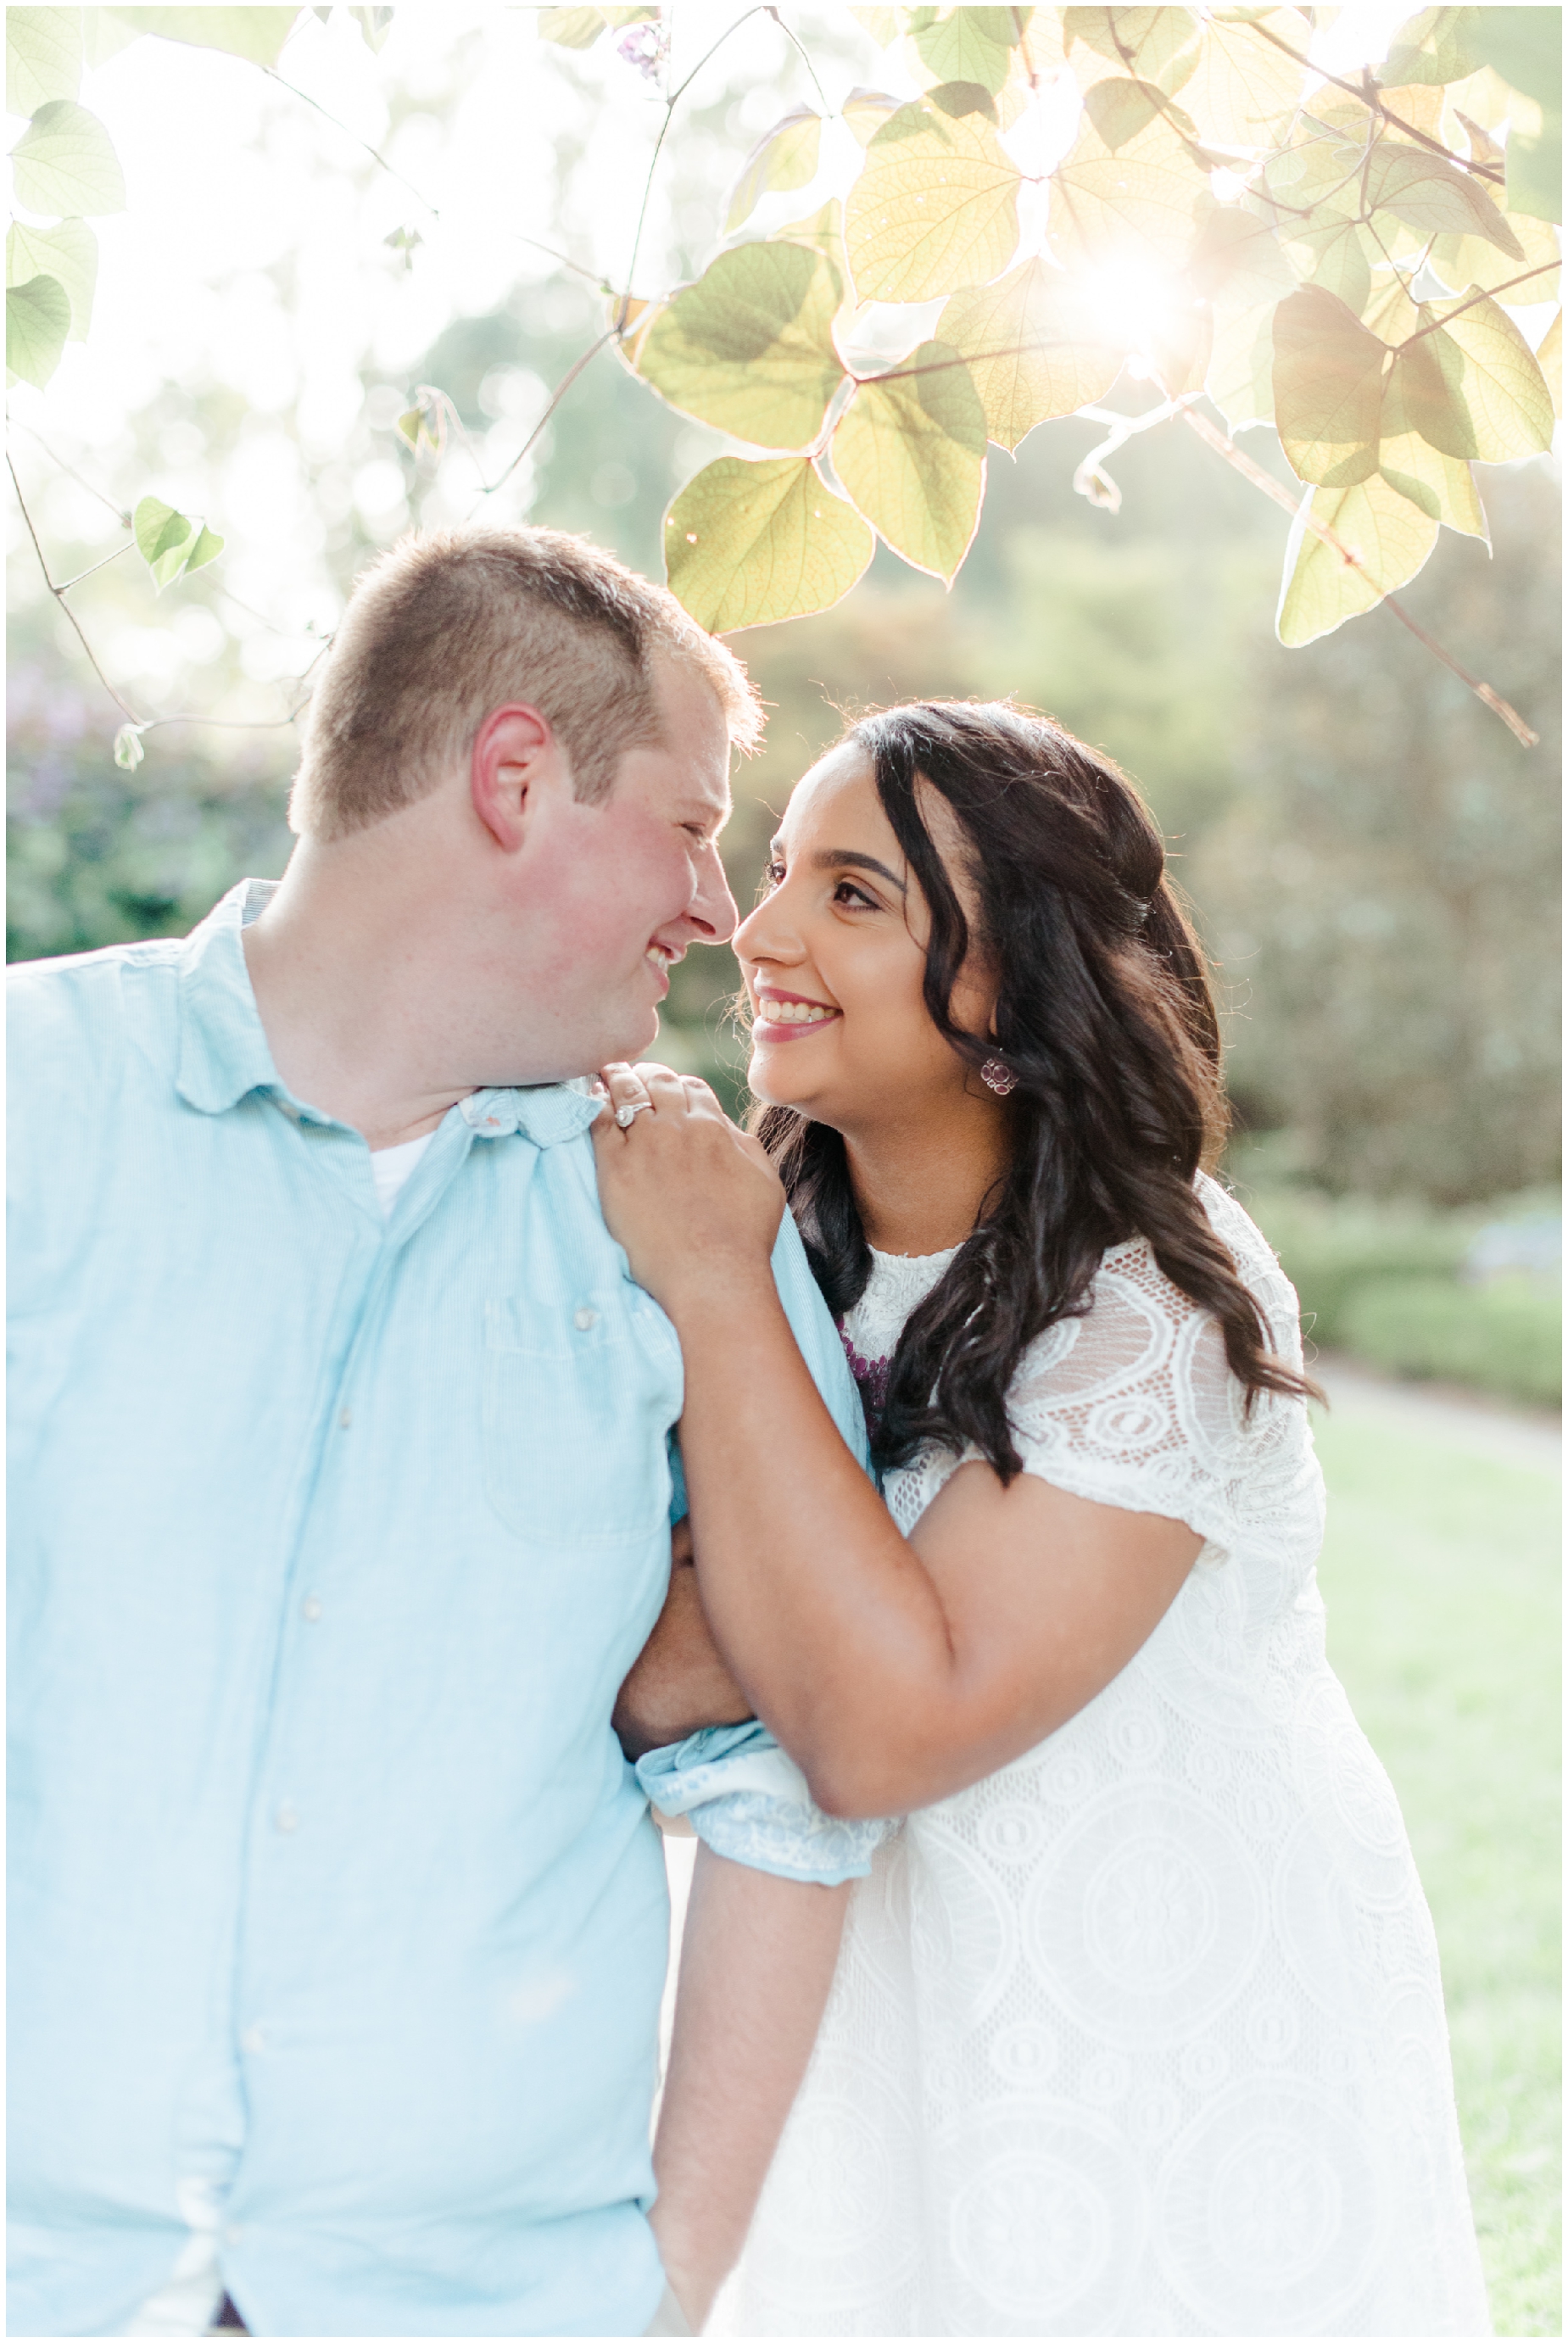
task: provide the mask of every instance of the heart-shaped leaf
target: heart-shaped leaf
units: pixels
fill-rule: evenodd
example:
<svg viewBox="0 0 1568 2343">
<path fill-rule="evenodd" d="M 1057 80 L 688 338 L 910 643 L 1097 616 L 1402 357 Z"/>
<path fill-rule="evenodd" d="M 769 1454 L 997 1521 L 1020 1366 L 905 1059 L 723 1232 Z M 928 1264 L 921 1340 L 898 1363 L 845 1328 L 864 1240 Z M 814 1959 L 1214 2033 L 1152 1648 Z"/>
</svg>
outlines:
<svg viewBox="0 0 1568 2343">
<path fill-rule="evenodd" d="M 1300 478 L 1331 488 L 1345 488 L 1369 478 L 1376 469 L 1382 381 L 1390 353 L 1386 345 L 1362 327 L 1351 309 L 1330 293 L 1304 287 L 1280 304 L 1274 315 L 1273 395 L 1276 418 L 1284 453 Z"/>
<path fill-rule="evenodd" d="M 737 181 L 727 213 L 724 233 L 730 234 L 742 226 L 764 194 L 786 191 L 807 185 L 816 174 L 820 155 L 821 116 L 809 109 L 797 109 L 774 125 L 752 150 Z"/>
<path fill-rule="evenodd" d="M 888 374 L 861 383 L 833 437 L 833 469 L 856 505 L 892 548 L 911 564 L 951 582 L 972 540 L 984 490 L 986 421 L 979 396 L 961 355 L 939 341 L 929 341 Z"/>
<path fill-rule="evenodd" d="M 70 339 L 85 339 L 88 328 L 97 267 L 97 242 L 94 232 L 84 219 L 64 219 L 47 230 L 16 223 L 8 231 L 6 248 L 6 286 L 18 286 L 42 272 L 54 277 L 64 287 L 71 304 Z"/>
<path fill-rule="evenodd" d="M 770 623 L 825 609 L 842 598 L 866 569 L 874 549 L 874 533 L 847 502 L 827 490 L 809 458 L 784 458 L 750 461 L 725 456 L 709 466 L 679 492 L 665 518 L 666 574 L 672 590 L 699 624 L 715 634 Z"/>
<path fill-rule="evenodd" d="M 12 6 L 5 11 L 7 111 L 27 117 L 46 102 L 76 97 L 82 68 L 82 32 L 80 10 L 64 7 L 30 8 Z"/>
<path fill-rule="evenodd" d="M 1312 534 L 1299 518 L 1291 539 L 1276 625 L 1280 641 L 1289 648 L 1301 648 L 1369 608 L 1409 581 L 1422 568 L 1437 539 L 1438 522 L 1375 473 L 1363 481 L 1336 491 L 1319 487 L 1312 491 L 1310 511 L 1337 536 L 1355 559 L 1351 563 Z"/>
<path fill-rule="evenodd" d="M 844 296 L 839 272 L 827 255 L 788 242 L 757 242 L 720 254 L 698 282 L 677 295 L 657 316 L 640 344 L 637 369 L 670 405 L 756 446 L 782 450 L 800 450 L 815 440 L 845 370 L 833 344 L 832 327 Z"/>
<path fill-rule="evenodd" d="M 900 108 L 875 132 L 846 207 L 846 240 L 859 297 L 913 304 L 991 280 L 1005 269 L 1018 246 L 1020 172 L 1001 146 L 994 127 L 981 114 L 948 115 L 937 91 L 930 99 Z"/>
<path fill-rule="evenodd" d="M 95 116 L 71 100 L 54 100 L 39 107 L 12 153 L 16 196 L 25 208 L 48 216 L 96 216 L 125 209 L 124 176 L 106 130 Z"/>
<path fill-rule="evenodd" d="M 118 22 L 133 30 L 187 45 L 216 49 L 265 67 L 274 65 L 300 13 L 296 7 L 241 6 L 224 8 L 191 6 L 115 8 L 112 12 Z"/>
<path fill-rule="evenodd" d="M 1010 451 L 1040 421 L 1069 414 L 1100 397 L 1111 387 L 1121 368 L 1125 352 L 1109 342 L 1079 285 L 1037 258 L 1025 263 L 991 286 L 960 292 L 950 298 L 937 321 L 936 338 L 963 357 L 982 405 L 988 437 Z"/>
<path fill-rule="evenodd" d="M 42 388 L 55 371 L 69 332 L 72 314 L 71 302 L 64 287 L 52 275 L 39 274 L 18 286 L 6 287 L 6 363 L 11 375 Z"/>
</svg>

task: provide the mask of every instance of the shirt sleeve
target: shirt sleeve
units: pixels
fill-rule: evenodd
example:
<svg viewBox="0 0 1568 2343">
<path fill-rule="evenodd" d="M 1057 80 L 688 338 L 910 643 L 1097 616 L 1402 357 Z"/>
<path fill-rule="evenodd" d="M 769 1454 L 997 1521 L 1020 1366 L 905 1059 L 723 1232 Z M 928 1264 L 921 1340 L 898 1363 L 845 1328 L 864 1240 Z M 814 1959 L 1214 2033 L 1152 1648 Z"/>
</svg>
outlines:
<svg viewBox="0 0 1568 2343">
<path fill-rule="evenodd" d="M 652 1751 L 637 1765 L 639 1782 L 656 1810 L 668 1816 L 688 1816 L 696 1834 L 722 1856 L 776 1875 L 832 1885 L 868 1874 L 876 1846 L 898 1827 L 897 1820 L 841 1820 L 826 1815 L 815 1805 L 801 1771 L 757 1719 L 739 1725 L 706 1729 L 672 1746 Z M 861 1465 L 870 1471 L 863 1409 L 835 1327 L 812 1277 L 798 1231 L 786 1212 L 772 1257 L 776 1283 L 792 1331 L 836 1425 Z M 685 1485 L 677 1449 L 672 1451 L 672 1523 L 687 1511 Z"/>
</svg>

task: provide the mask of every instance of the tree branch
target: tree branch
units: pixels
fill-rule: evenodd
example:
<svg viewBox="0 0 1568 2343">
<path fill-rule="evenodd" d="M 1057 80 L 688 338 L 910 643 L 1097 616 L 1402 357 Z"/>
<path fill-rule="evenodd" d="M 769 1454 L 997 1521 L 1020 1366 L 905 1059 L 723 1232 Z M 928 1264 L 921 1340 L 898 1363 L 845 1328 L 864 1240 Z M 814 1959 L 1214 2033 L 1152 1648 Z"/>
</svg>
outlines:
<svg viewBox="0 0 1568 2343">
<path fill-rule="evenodd" d="M 128 722 L 141 730 L 147 729 L 110 682 L 99 663 L 77 618 L 65 599 L 65 589 L 53 580 L 13 463 L 7 454 L 6 462 L 20 510 L 31 539 L 46 588 L 75 633 L 90 665 L 106 691 Z"/>
<path fill-rule="evenodd" d="M 1375 93 L 1371 98 L 1362 88 L 1316 65 L 1261 24 L 1253 19 L 1244 26 L 1308 70 L 1318 75 L 1321 80 L 1348 94 L 1380 116 L 1390 126 L 1470 175 L 1499 186 L 1505 185 L 1504 174 L 1492 166 L 1478 165 L 1457 156 L 1442 142 L 1392 114 Z"/>
<path fill-rule="evenodd" d="M 1527 749 L 1538 745 L 1540 737 L 1505 699 L 1463 668 L 1452 654 L 1414 620 L 1391 593 L 1382 593 L 1379 599 L 1419 641 L 1506 724 L 1516 739 Z M 1205 417 L 1186 406 L 1182 416 L 1201 439 L 1295 519 L 1302 517 L 1300 505 L 1291 492 L 1243 453 Z M 1375 586 L 1361 558 L 1308 508 L 1303 525 L 1349 567 L 1362 570 Z"/>
</svg>

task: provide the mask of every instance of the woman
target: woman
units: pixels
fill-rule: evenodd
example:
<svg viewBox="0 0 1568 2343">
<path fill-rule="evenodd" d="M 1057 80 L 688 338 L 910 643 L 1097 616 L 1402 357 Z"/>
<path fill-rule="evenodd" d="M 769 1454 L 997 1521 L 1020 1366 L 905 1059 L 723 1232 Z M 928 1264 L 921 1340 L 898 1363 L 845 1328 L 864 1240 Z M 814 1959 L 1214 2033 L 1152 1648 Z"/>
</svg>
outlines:
<svg viewBox="0 0 1568 2343">
<path fill-rule="evenodd" d="M 900 1815 L 855 1891 L 822 2029 L 753 2227 L 733 2314 L 743 2331 L 771 2333 L 1475 2334 L 1489 2330 L 1454 2112 L 1435 1942 L 1393 1794 L 1326 1663 L 1314 1565 L 1322 1520 L 1293 1295 L 1265 1242 L 1210 1172 L 1224 1133 L 1215 1011 L 1147 811 L 1116 769 L 1050 724 L 995 705 L 900 708 L 861 722 L 798 787 L 776 844 L 769 892 L 735 939 L 750 1006 L 759 1143 L 732 1134 L 706 1090 L 651 1068 L 606 1072 L 623 1124 L 599 1131 L 600 1194 L 634 1270 L 678 1328 L 689 1377 L 682 1437 L 703 1605 L 726 1662 L 831 1816 Z M 768 1273 L 783 1187 L 865 1397 L 886 1508 L 839 1438 L 794 1350 Z M 675 2073 L 667 2097 L 660 2240 L 699 2312 L 716 2276 Z"/>
</svg>

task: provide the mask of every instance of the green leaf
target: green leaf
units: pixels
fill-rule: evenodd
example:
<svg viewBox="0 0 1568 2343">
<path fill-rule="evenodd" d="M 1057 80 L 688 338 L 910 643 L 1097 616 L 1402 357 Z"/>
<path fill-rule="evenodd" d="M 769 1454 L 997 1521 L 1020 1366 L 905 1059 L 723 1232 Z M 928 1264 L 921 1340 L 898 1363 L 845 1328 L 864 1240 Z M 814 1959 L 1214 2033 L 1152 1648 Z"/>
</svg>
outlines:
<svg viewBox="0 0 1568 2343">
<path fill-rule="evenodd" d="M 1009 78 L 1018 31 L 1011 8 L 966 5 L 941 11 L 924 9 L 911 12 L 915 17 L 934 20 L 911 29 L 909 39 L 931 85 L 970 82 L 994 95 L 1001 90 Z"/>
<path fill-rule="evenodd" d="M 671 589 L 698 623 L 712 633 L 728 632 L 819 611 L 838 602 L 863 574 L 875 548 L 874 533 L 849 504 L 825 488 L 809 458 L 785 458 L 749 461 L 725 456 L 705 468 L 677 496 L 665 519 L 666 572 Z"/>
<path fill-rule="evenodd" d="M 1560 106 L 1562 81 L 1562 9 L 1550 6 L 1488 6 L 1465 12 L 1474 19 L 1467 36 L 1476 61 L 1491 66 L 1503 81 L 1544 106 Z"/>
<path fill-rule="evenodd" d="M 26 208 L 45 216 L 95 216 L 125 209 L 126 194 L 123 175 L 106 130 L 93 114 L 70 100 L 54 100 L 35 110 L 29 126 L 12 151 L 16 196 Z"/>
<path fill-rule="evenodd" d="M 417 451 L 424 421 L 423 409 L 417 405 L 401 413 L 397 418 L 395 427 L 411 448 Z"/>
<path fill-rule="evenodd" d="M 379 54 L 391 29 L 395 13 L 392 6 L 353 6 L 349 13 L 357 25 L 367 46 L 375 54 Z"/>
<path fill-rule="evenodd" d="M 889 374 L 860 384 L 833 437 L 832 467 L 855 504 L 890 546 L 914 566 L 951 582 L 973 538 L 984 488 L 986 421 L 978 392 L 959 353 L 935 340 L 927 342 Z"/>
<path fill-rule="evenodd" d="M 846 242 L 859 297 L 913 304 L 990 280 L 1006 268 L 1018 246 L 1020 172 L 1002 148 L 993 126 L 979 114 L 950 116 L 940 109 L 940 91 L 929 100 L 900 107 L 871 137 L 861 174 L 851 189 L 846 209 Z"/>
<path fill-rule="evenodd" d="M 756 446 L 782 450 L 804 449 L 820 432 L 828 406 L 846 374 L 831 335 L 844 293 L 838 270 L 827 256 L 791 243 L 758 242 L 719 255 L 698 283 L 678 293 L 658 315 L 640 345 L 637 370 L 672 406 Z"/>
<path fill-rule="evenodd" d="M 863 149 L 890 116 L 899 112 L 904 101 L 885 93 L 857 87 L 846 100 L 842 108 L 842 118 Z"/>
<path fill-rule="evenodd" d="M 1156 85 L 1168 96 L 1183 87 L 1198 65 L 1201 51 L 1201 32 L 1197 19 L 1187 7 L 1128 8 L 1073 7 L 1062 11 L 1062 38 L 1068 51 L 1080 42 L 1113 64 L 1120 71 Z"/>
<path fill-rule="evenodd" d="M 113 753 L 115 765 L 123 770 L 134 770 L 144 761 L 146 753 L 141 735 L 144 728 L 134 723 L 126 723 L 118 729 L 114 739 Z"/>
<path fill-rule="evenodd" d="M 781 118 L 753 148 L 735 186 L 725 222 L 726 236 L 742 226 L 764 194 L 789 190 L 807 185 L 816 175 L 820 153 L 821 117 L 810 109 L 798 109 Z"/>
<path fill-rule="evenodd" d="M 607 28 L 608 19 L 601 8 L 585 6 L 545 9 L 540 14 L 538 27 L 538 36 L 543 40 L 572 50 L 585 50 L 596 43 Z"/>
<path fill-rule="evenodd" d="M 1427 236 L 1446 233 L 1480 236 L 1521 261 L 1523 252 L 1505 218 L 1483 188 L 1463 171 L 1437 156 L 1384 139 L 1374 150 L 1365 170 L 1365 208 L 1374 214 L 1385 211 Z"/>
<path fill-rule="evenodd" d="M 1366 610 L 1409 581 L 1422 568 L 1437 539 L 1438 523 L 1375 473 L 1365 480 L 1335 492 L 1318 487 L 1312 491 L 1310 511 L 1333 532 L 1357 558 L 1353 566 L 1311 533 L 1299 517 L 1287 553 L 1285 576 L 1276 623 L 1280 641 L 1290 649 L 1302 647 Z"/>
<path fill-rule="evenodd" d="M 68 218 L 47 229 L 17 223 L 10 226 L 6 246 L 6 286 L 20 285 L 37 274 L 45 273 L 57 279 L 67 294 L 71 307 L 70 339 L 85 339 L 88 328 L 97 267 L 97 243 L 93 229 L 84 220 Z"/>
<path fill-rule="evenodd" d="M 1372 256 L 1376 249 L 1363 226 L 1354 219 L 1332 218 L 1282 235 L 1283 248 L 1312 286 L 1336 296 L 1359 317 L 1364 313 L 1372 292 Z"/>
<path fill-rule="evenodd" d="M 1050 239 L 1058 257 L 1068 267 L 1148 270 L 1186 265 L 1194 246 L 1198 224 L 1211 202 L 1205 172 L 1169 121 L 1155 115 L 1143 130 L 1113 153 L 1089 116 L 1072 152 L 1051 177 Z M 1120 85 L 1102 82 L 1096 90 L 1112 90 Z"/>
<path fill-rule="evenodd" d="M 1218 308 L 1231 313 L 1253 309 L 1265 303 L 1271 305 L 1294 289 L 1297 280 L 1271 224 L 1246 210 L 1217 205 L 1201 216 L 1200 234 L 1188 268 L 1194 294 L 1212 300 Z"/>
<path fill-rule="evenodd" d="M 1502 296 L 1510 306 L 1543 302 L 1559 297 L 1561 257 L 1553 227 L 1543 219 L 1518 213 L 1503 216 L 1523 256 L 1518 259 L 1481 236 L 1445 235 L 1433 239 L 1427 257 L 1434 275 L 1456 291 L 1473 286 Z M 1530 271 L 1527 282 L 1514 283 Z"/>
<path fill-rule="evenodd" d="M 1483 9 L 1473 7 L 1423 9 L 1404 25 L 1390 47 L 1378 78 L 1390 86 L 1407 85 L 1442 85 L 1467 78 L 1483 60 L 1473 40 Z"/>
<path fill-rule="evenodd" d="M 1404 402 L 1411 375 L 1397 360 L 1386 384 L 1380 430 L 1379 469 L 1389 485 L 1432 518 L 1490 544 L 1489 531 L 1469 462 L 1437 450 L 1422 435 Z M 1391 321 L 1398 307 L 1409 312 L 1409 326 L 1414 326 L 1420 315 L 1401 293 L 1386 297 L 1382 306 Z"/>
<path fill-rule="evenodd" d="M 1273 144 L 1300 102 L 1309 75 L 1305 61 L 1312 37 L 1312 25 L 1296 8 L 1233 12 L 1236 21 L 1208 21 L 1196 69 L 1182 85 L 1182 99 L 1202 138 L 1218 146 L 1254 153 Z"/>
<path fill-rule="evenodd" d="M 1560 418 L 1563 413 L 1563 315 L 1560 308 L 1535 353 L 1537 364 L 1547 386 L 1554 414 Z"/>
<path fill-rule="evenodd" d="M 1346 305 L 1329 293 L 1307 287 L 1290 296 L 1274 312 L 1273 393 L 1276 419 L 1284 453 L 1300 479 L 1338 488 L 1364 481 L 1376 470 L 1382 377 L 1389 353 L 1386 344 L 1366 330 Z"/>
<path fill-rule="evenodd" d="M 42 105 L 55 99 L 74 99 L 78 92 L 83 60 L 80 10 L 62 7 L 27 8 L 12 6 L 5 10 L 7 111 L 28 117 Z"/>
<path fill-rule="evenodd" d="M 212 8 L 192 6 L 116 8 L 110 13 L 131 30 L 196 46 L 219 50 L 261 66 L 274 65 L 301 11 L 295 7 L 244 6 Z"/>
<path fill-rule="evenodd" d="M 206 527 L 150 495 L 139 500 L 131 518 L 135 541 L 160 591 L 178 578 L 207 564 L 222 552 L 225 541 Z"/>
<path fill-rule="evenodd" d="M 900 22 L 901 10 L 890 6 L 850 5 L 849 12 L 879 47 L 885 48 L 899 37 L 901 27 Z"/>
<path fill-rule="evenodd" d="M 1060 272 L 1034 258 L 990 287 L 960 292 L 950 298 L 938 319 L 935 338 L 964 357 L 982 407 L 989 438 L 1010 451 L 1040 422 L 1073 412 L 1104 395 L 1121 372 L 1124 352 L 1108 343 L 1077 285 Z"/>
<path fill-rule="evenodd" d="M 1553 403 L 1538 362 L 1513 321 L 1492 298 L 1466 297 L 1457 303 L 1422 306 L 1422 326 L 1434 328 L 1406 343 L 1397 354 L 1390 387 L 1410 422 L 1439 452 L 1463 459 L 1502 463 L 1548 449 L 1553 437 Z"/>
<path fill-rule="evenodd" d="M 70 299 L 64 287 L 52 275 L 41 274 L 6 290 L 6 364 L 12 375 L 42 388 L 51 377 L 59 362 L 70 328 L 72 311 Z"/>
<path fill-rule="evenodd" d="M 1112 154 L 1129 145 L 1161 116 L 1161 93 L 1142 81 L 1116 78 L 1099 82 L 1084 94 L 1084 112 L 1106 151 Z"/>
</svg>

